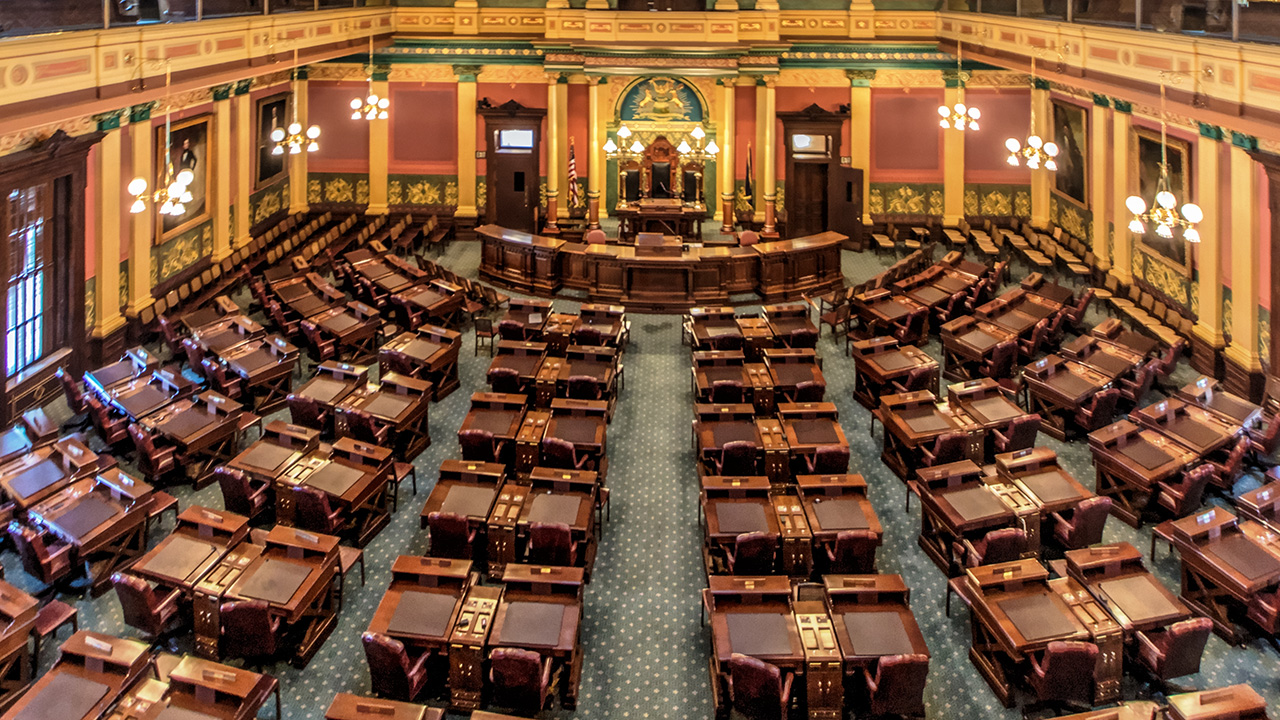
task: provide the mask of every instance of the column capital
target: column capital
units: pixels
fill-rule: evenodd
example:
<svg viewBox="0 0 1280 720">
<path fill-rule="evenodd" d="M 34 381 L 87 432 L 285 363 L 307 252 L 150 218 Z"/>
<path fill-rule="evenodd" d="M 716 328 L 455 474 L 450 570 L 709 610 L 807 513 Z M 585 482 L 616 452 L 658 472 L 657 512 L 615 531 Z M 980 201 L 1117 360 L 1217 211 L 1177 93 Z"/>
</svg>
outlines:
<svg viewBox="0 0 1280 720">
<path fill-rule="evenodd" d="M 211 89 L 212 96 L 214 101 L 224 101 L 230 99 L 234 89 L 234 84 L 227 83 L 229 84 L 217 85 Z"/>
<path fill-rule="evenodd" d="M 477 82 L 477 78 L 483 67 L 479 65 L 453 65 L 452 69 L 459 83 L 473 83 Z"/>
<path fill-rule="evenodd" d="M 294 69 L 293 74 L 293 80 L 298 81 L 304 81 L 308 80 L 309 74 L 309 67 L 304 65 L 305 66 L 300 66 Z"/>
<path fill-rule="evenodd" d="M 558 71 L 548 71 L 545 73 L 548 86 L 549 85 L 555 85 L 560 83 L 564 77 L 564 74 Z"/>
<path fill-rule="evenodd" d="M 1096 93 L 1092 93 L 1093 104 L 1098 107 L 1102 107 L 1111 108 L 1111 100 L 1107 96 Z"/>
<path fill-rule="evenodd" d="M 1042 78 L 1032 78 L 1032 85 L 1033 89 L 1038 90 L 1046 91 L 1051 89 L 1051 82 Z"/>
<path fill-rule="evenodd" d="M 131 106 L 129 112 L 130 123 L 138 123 L 150 120 L 152 111 L 159 103 L 152 101 Z"/>
<path fill-rule="evenodd" d="M 1121 100 L 1117 98 L 1113 98 L 1112 101 L 1114 107 L 1117 113 L 1130 114 L 1132 113 L 1132 102 Z"/>
<path fill-rule="evenodd" d="M 245 79 L 235 83 L 234 94 L 237 96 L 247 95 L 250 91 L 252 86 L 252 79 Z"/>
<path fill-rule="evenodd" d="M 951 69 L 945 69 L 941 71 L 945 88 L 953 89 L 958 88 L 963 88 L 972 75 L 967 71 Z"/>
<path fill-rule="evenodd" d="M 371 79 L 375 82 L 388 82 L 391 69 L 390 64 L 378 64 L 371 67 Z"/>
<path fill-rule="evenodd" d="M 97 130 L 101 132 L 119 130 L 121 126 L 121 119 L 125 112 L 124 108 L 94 115 L 93 118 L 97 124 Z"/>
<path fill-rule="evenodd" d="M 1256 152 L 1258 148 L 1258 142 L 1256 137 L 1234 131 L 1231 131 L 1231 143 L 1233 147 L 1250 152 Z"/>
<path fill-rule="evenodd" d="M 1222 141 L 1224 138 L 1224 132 L 1221 127 L 1203 122 L 1198 122 L 1199 136 L 1207 140 Z"/>
<path fill-rule="evenodd" d="M 870 83 L 876 76 L 876 69 L 845 69 L 846 76 L 850 81 L 852 87 L 870 87 Z"/>
</svg>

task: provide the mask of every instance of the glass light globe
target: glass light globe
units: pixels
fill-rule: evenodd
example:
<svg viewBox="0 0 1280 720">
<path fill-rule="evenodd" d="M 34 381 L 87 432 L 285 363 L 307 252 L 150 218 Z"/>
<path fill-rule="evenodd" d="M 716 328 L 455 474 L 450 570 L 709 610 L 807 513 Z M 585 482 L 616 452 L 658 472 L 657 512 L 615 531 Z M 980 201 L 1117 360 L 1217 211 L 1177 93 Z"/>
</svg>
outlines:
<svg viewBox="0 0 1280 720">
<path fill-rule="evenodd" d="M 981 113 L 979 109 L 975 107 L 969 107 L 968 112 L 969 116 L 975 120 L 980 119 Z"/>
<path fill-rule="evenodd" d="M 184 186 L 190 185 L 194 180 L 194 175 L 192 171 L 188 169 L 183 169 L 178 174 L 176 179 L 178 183 Z"/>
<path fill-rule="evenodd" d="M 691 134 L 695 139 L 700 140 L 704 138 L 706 134 L 701 125 L 696 125 L 694 129 L 691 132 Z"/>
<path fill-rule="evenodd" d="M 605 152 L 611 154 L 617 152 L 618 146 L 614 142 L 612 138 L 608 138 L 602 147 Z"/>
<path fill-rule="evenodd" d="M 290 144 L 289 154 L 298 154 L 301 152 L 301 148 L 299 144 Z"/>
<path fill-rule="evenodd" d="M 1052 172 L 1057 170 L 1056 160 L 1050 159 L 1045 162 L 1045 169 Z"/>
<path fill-rule="evenodd" d="M 953 106 L 956 113 L 962 115 L 966 114 L 967 108 L 963 103 L 957 103 Z"/>
<path fill-rule="evenodd" d="M 1013 138 L 1008 138 L 1005 143 L 1005 147 L 1012 153 L 1017 153 L 1021 148 L 1021 143 L 1017 139 Z"/>
<path fill-rule="evenodd" d="M 957 118 L 953 123 L 954 128 L 958 130 L 964 130 L 964 122 L 962 118 Z"/>
<path fill-rule="evenodd" d="M 272 149 L 271 154 L 274 156 L 278 156 L 283 154 L 283 146 L 277 145 Z"/>
<path fill-rule="evenodd" d="M 1142 215 L 1146 210 L 1146 203 L 1140 196 L 1134 195 L 1128 197 L 1125 202 L 1126 208 L 1132 213 L 1136 215 Z"/>
<path fill-rule="evenodd" d="M 624 125 L 621 125 L 617 131 L 617 135 L 621 138 L 626 138 L 630 137 L 632 133 L 631 130 Z"/>
<path fill-rule="evenodd" d="M 193 195 L 188 191 L 184 191 L 180 198 L 181 203 L 185 203 L 193 201 Z"/>
<path fill-rule="evenodd" d="M 1136 234 L 1141 234 L 1145 233 L 1145 225 L 1139 220 L 1135 218 L 1130 221 L 1128 228 L 1130 231 Z"/>
<path fill-rule="evenodd" d="M 677 148 L 678 153 L 685 154 L 691 152 L 691 148 L 686 140 L 682 140 Z"/>
<path fill-rule="evenodd" d="M 172 182 L 167 188 L 167 193 L 170 197 L 175 198 L 179 197 L 185 189 L 182 185 L 176 182 Z"/>
<path fill-rule="evenodd" d="M 359 98 L 353 98 L 350 103 L 350 107 L 355 110 L 359 110 L 363 104 Z"/>
<path fill-rule="evenodd" d="M 167 215 L 172 214 L 174 204 L 171 200 L 166 200 L 162 205 L 160 211 L 161 214 L 165 214 Z"/>
<path fill-rule="evenodd" d="M 715 155 L 718 153 L 719 149 L 713 139 L 706 145 L 705 152 L 709 155 Z"/>
<path fill-rule="evenodd" d="M 314 152 L 318 151 L 318 142 L 313 141 L 308 144 L 307 151 L 310 152 Z"/>
<path fill-rule="evenodd" d="M 1033 135 L 1028 138 L 1027 143 L 1030 147 L 1038 149 L 1042 147 L 1043 143 L 1042 139 L 1037 135 Z"/>
<path fill-rule="evenodd" d="M 938 114 L 942 117 L 945 118 L 949 117 L 951 111 L 945 106 L 939 106 L 937 109 Z"/>
<path fill-rule="evenodd" d="M 1187 221 L 1194 224 L 1202 221 L 1204 217 L 1202 209 L 1197 205 L 1193 203 L 1187 203 L 1182 206 L 1181 213 Z"/>
<path fill-rule="evenodd" d="M 370 94 L 366 99 L 366 104 L 371 105 L 377 105 L 379 101 L 378 95 L 374 94 Z"/>
<path fill-rule="evenodd" d="M 1055 143 L 1051 142 L 1046 142 L 1043 147 L 1044 151 L 1051 157 L 1056 157 L 1059 151 L 1058 147 Z"/>
<path fill-rule="evenodd" d="M 130 182 L 127 189 L 130 194 L 135 196 L 143 194 L 147 189 L 147 181 L 141 177 L 137 177 Z"/>
<path fill-rule="evenodd" d="M 380 109 L 387 109 L 389 106 L 389 98 L 383 98 L 378 101 L 378 105 Z"/>
<path fill-rule="evenodd" d="M 129 211 L 133 214 L 138 214 L 144 212 L 146 207 L 145 203 L 140 197 L 133 202 Z"/>
<path fill-rule="evenodd" d="M 363 116 L 361 114 L 358 109 L 357 111 L 352 113 L 351 119 L 358 120 Z"/>
<path fill-rule="evenodd" d="M 1162 223 L 1157 225 L 1156 230 L 1157 235 L 1166 239 L 1171 239 L 1173 236 L 1172 228 L 1168 225 Z"/>
<path fill-rule="evenodd" d="M 1018 158 L 1014 155 L 1010 155 L 1007 159 L 1007 163 L 1012 166 L 1016 167 L 1020 164 Z"/>
<path fill-rule="evenodd" d="M 185 212 L 185 207 L 183 203 L 174 203 L 171 213 L 174 216 L 182 216 Z"/>
<path fill-rule="evenodd" d="M 1028 168 L 1033 169 L 1038 169 L 1040 165 L 1040 162 L 1038 158 L 1033 156 L 1027 159 L 1026 163 Z"/>
<path fill-rule="evenodd" d="M 315 140 L 321 135 L 321 129 L 317 125 L 313 125 L 308 128 L 306 135 L 309 139 Z"/>
<path fill-rule="evenodd" d="M 380 111 L 378 117 L 383 120 L 388 119 L 389 116 L 387 111 L 383 110 L 384 111 Z"/>
<path fill-rule="evenodd" d="M 946 129 L 950 127 L 949 120 L 946 118 L 940 120 L 939 124 L 941 128 Z"/>
<path fill-rule="evenodd" d="M 1196 228 L 1188 228 L 1184 230 L 1183 235 L 1185 240 L 1191 243 L 1198 243 L 1202 240 Z"/>
<path fill-rule="evenodd" d="M 1170 191 L 1161 191 L 1155 196 L 1155 200 L 1158 205 L 1166 209 L 1171 209 L 1175 207 L 1176 203 L 1176 198 Z"/>
<path fill-rule="evenodd" d="M 289 135 L 296 135 L 300 133 L 302 129 L 301 123 L 294 122 L 289 125 L 288 130 Z"/>
<path fill-rule="evenodd" d="M 975 120 L 971 120 L 969 123 L 968 128 L 975 131 L 979 129 L 979 123 Z"/>
<path fill-rule="evenodd" d="M 285 138 L 286 134 L 283 128 L 276 127 L 278 128 L 273 129 L 271 133 L 270 138 L 273 142 L 281 142 Z"/>
</svg>

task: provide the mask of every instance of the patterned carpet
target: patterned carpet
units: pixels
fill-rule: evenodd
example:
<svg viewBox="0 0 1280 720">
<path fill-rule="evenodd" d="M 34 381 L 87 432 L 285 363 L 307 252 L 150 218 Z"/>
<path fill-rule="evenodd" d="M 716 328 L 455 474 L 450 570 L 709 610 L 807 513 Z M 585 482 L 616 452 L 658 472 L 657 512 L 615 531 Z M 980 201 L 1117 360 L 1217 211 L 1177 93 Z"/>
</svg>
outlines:
<svg viewBox="0 0 1280 720">
<path fill-rule="evenodd" d="M 694 461 L 689 441 L 692 401 L 689 388 L 689 350 L 681 345 L 679 316 L 631 315 L 632 343 L 625 355 L 626 388 L 609 431 L 612 518 L 605 526 L 594 576 L 587 589 L 583 628 L 585 664 L 577 712 L 555 710 L 544 715 L 588 720 L 627 718 L 706 718 L 711 716 L 707 666 L 710 647 L 709 631 L 699 626 L 699 590 L 704 587 Z M 930 719 L 1017 718 L 1018 710 L 1004 710 L 968 660 L 969 622 L 963 606 L 948 619 L 941 610 L 945 578 L 916 545 L 920 505 L 903 512 L 904 484 L 879 461 L 881 435 L 867 436 L 869 413 L 852 399 L 853 363 L 843 355 L 843 344 L 824 334 L 818 350 L 824 357 L 829 400 L 836 402 L 852 451 L 851 468 L 868 479 L 872 501 L 885 529 L 884 544 L 878 555 L 880 572 L 902 574 L 913 591 L 912 604 L 933 656 L 926 696 Z M 455 433 L 468 409 L 470 392 L 483 388 L 489 357 L 471 355 L 473 337 L 469 329 L 463 340 L 460 390 L 430 408 L 431 447 L 415 459 L 420 483 L 416 498 L 403 486 L 401 508 L 388 527 L 366 548 L 367 584 L 347 582 L 347 603 L 335 632 L 303 672 L 281 663 L 265 669 L 282 680 L 286 719 L 320 718 L 336 692 L 369 693 L 368 671 L 359 639 L 389 582 L 391 561 L 399 554 L 423 554 L 427 532 L 418 528 L 418 514 L 443 459 L 459 456 Z M 1248 682 L 1273 703 L 1280 699 L 1280 686 L 1276 682 L 1276 650 L 1262 640 L 1232 649 L 1214 636 L 1206 649 L 1202 672 L 1180 682 L 1198 688 Z M 124 636 L 137 634 L 124 625 L 114 592 L 79 604 L 81 627 Z M 1095 483 L 1086 443 L 1063 444 L 1041 435 L 1040 443 L 1055 449 L 1070 473 L 1089 487 Z M 451 243 L 437 261 L 474 278 L 480 257 L 478 243 Z M 845 252 L 844 267 L 847 283 L 860 282 L 888 266 L 894 258 Z M 1106 541 L 1129 541 L 1146 552 L 1151 530 L 1135 531 L 1113 519 L 1107 524 Z M 196 493 L 184 487 L 173 489 L 184 507 L 193 502 L 220 509 L 222 499 L 216 485 Z M 30 590 L 38 586 L 11 551 L 0 556 L 10 581 Z M 1171 588 L 1177 589 L 1177 559 L 1163 551 L 1150 568 Z M 53 662 L 57 642 L 48 642 L 40 662 L 42 670 Z M 576 312 L 576 303 L 557 299 L 556 308 Z M 1180 385 L 1195 374 L 1182 367 L 1175 379 Z M 1256 486 L 1257 476 L 1244 479 L 1238 491 Z M 190 635 L 179 643 L 180 651 L 191 651 Z M 937 357 L 941 353 L 936 339 L 926 349 Z M 1139 689 L 1126 685 L 1125 698 L 1133 698 Z M 1016 278 L 1029 271 L 1015 266 Z"/>
</svg>

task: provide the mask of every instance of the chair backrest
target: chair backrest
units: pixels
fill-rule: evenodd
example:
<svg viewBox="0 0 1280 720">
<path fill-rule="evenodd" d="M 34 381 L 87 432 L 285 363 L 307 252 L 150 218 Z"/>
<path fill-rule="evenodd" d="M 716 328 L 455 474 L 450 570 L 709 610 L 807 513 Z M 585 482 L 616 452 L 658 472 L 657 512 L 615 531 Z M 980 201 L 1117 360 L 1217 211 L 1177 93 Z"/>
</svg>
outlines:
<svg viewBox="0 0 1280 720">
<path fill-rule="evenodd" d="M 315 398 L 305 395 L 299 395 L 291 393 L 287 398 L 287 403 L 290 410 L 291 421 L 295 424 L 315 429 L 323 429 L 328 412 L 324 406 Z"/>
<path fill-rule="evenodd" d="M 732 441 L 725 444 L 722 450 L 722 463 L 721 474 L 729 476 L 748 475 L 755 474 L 758 446 L 754 441 L 745 440 L 743 441 Z"/>
<path fill-rule="evenodd" d="M 566 566 L 574 564 L 571 529 L 566 523 L 530 523 L 529 534 L 529 560 L 532 564 L 558 566 Z"/>
<path fill-rule="evenodd" d="M 379 696 L 402 701 L 412 700 L 412 681 L 409 676 L 410 662 L 403 643 L 382 633 L 364 632 L 361 637 L 370 673 L 373 693 Z"/>
<path fill-rule="evenodd" d="M 1038 414 L 1016 417 L 1009 425 L 1005 434 L 1007 439 L 1005 444 L 999 448 L 999 452 L 1006 453 L 1013 452 L 1032 447 L 1035 443 L 1037 435 L 1042 419 Z"/>
<path fill-rule="evenodd" d="M 963 456 L 967 435 L 957 432 L 948 432 L 938 436 L 935 441 L 932 451 L 934 458 L 931 464 L 940 465 L 961 460 Z"/>
<path fill-rule="evenodd" d="M 984 376 L 996 379 L 1007 377 L 1012 374 L 1017 350 L 1016 340 L 1011 339 L 996 344 L 987 360 Z"/>
<path fill-rule="evenodd" d="M 458 431 L 458 438 L 464 460 L 471 461 L 488 462 L 496 460 L 495 443 L 494 437 L 491 431 L 479 428 L 471 428 Z"/>
<path fill-rule="evenodd" d="M 1272 416 L 1265 428 L 1262 438 L 1258 444 L 1262 454 L 1266 456 L 1270 456 L 1274 454 L 1280 441 L 1280 413 Z"/>
<path fill-rule="evenodd" d="M 603 394 L 602 384 L 595 377 L 583 375 L 573 375 L 568 378 L 568 397 L 573 399 L 594 400 L 600 400 Z"/>
<path fill-rule="evenodd" d="M 571 340 L 573 344 L 597 347 L 605 345 L 605 338 L 599 329 L 591 326 L 583 326 L 573 331 L 571 335 Z"/>
<path fill-rule="evenodd" d="M 74 413 L 78 414 L 86 412 L 87 406 L 83 392 L 76 381 L 61 367 L 55 369 L 55 374 L 61 385 L 68 405 Z"/>
<path fill-rule="evenodd" d="M 575 468 L 577 460 L 575 447 L 570 441 L 554 437 L 543 437 L 541 448 L 542 463 L 548 467 L 567 469 Z"/>
<path fill-rule="evenodd" d="M 780 668 L 756 658 L 734 652 L 730 657 L 728 665 L 732 705 L 749 718 L 783 718 L 783 687 Z"/>
<path fill-rule="evenodd" d="M 523 392 L 519 371 L 513 368 L 505 367 L 494 367 L 487 372 L 487 380 L 493 392 L 497 393 L 518 394 Z"/>
<path fill-rule="evenodd" d="M 1159 358 L 1152 358 L 1142 365 L 1136 372 L 1135 383 L 1132 387 L 1131 394 L 1127 399 L 1139 404 L 1142 399 L 1151 388 L 1160 369 L 1161 362 Z"/>
<path fill-rule="evenodd" d="M 348 427 L 353 438 L 363 442 L 379 445 L 382 441 L 379 422 L 369 413 L 358 409 L 347 411 Z"/>
<path fill-rule="evenodd" d="M 48 563 L 49 554 L 42 533 L 12 520 L 8 527 L 9 534 L 14 543 L 22 562 L 24 570 L 41 581 L 47 583 L 53 580 Z"/>
<path fill-rule="evenodd" d="M 525 339 L 525 331 L 524 326 L 517 322 L 509 320 L 501 320 L 498 325 L 498 330 L 500 337 L 504 340 L 510 340 L 521 341 Z"/>
<path fill-rule="evenodd" d="M 1000 528 L 988 532 L 983 538 L 978 547 L 981 553 L 981 558 L 970 558 L 970 566 L 987 565 L 1017 560 L 1026 548 L 1027 542 L 1026 532 L 1020 528 Z"/>
<path fill-rule="evenodd" d="M 117 572 L 110 578 L 119 599 L 126 625 L 139 629 L 150 635 L 157 635 L 161 632 L 164 619 L 160 617 L 158 609 L 160 600 L 154 590 L 145 580 L 130 574 Z"/>
<path fill-rule="evenodd" d="M 107 407 L 94 395 L 85 395 L 90 417 L 99 433 L 104 433 L 108 425 L 110 425 L 112 420 Z"/>
<path fill-rule="evenodd" d="M 181 343 L 188 360 L 190 367 L 194 369 L 200 366 L 205 357 L 205 352 L 203 348 L 191 338 L 183 338 Z"/>
<path fill-rule="evenodd" d="M 1041 701 L 1077 701 L 1085 705 L 1092 705 L 1093 690 L 1098 649 L 1093 643 L 1081 642 L 1057 641 L 1048 644 L 1041 665 L 1043 677 L 1034 682 Z"/>
<path fill-rule="evenodd" d="M 1204 617 L 1197 617 L 1170 625 L 1165 633 L 1164 654 L 1160 667 L 1156 669 L 1159 676 L 1166 680 L 1196 673 L 1200 670 L 1201 658 L 1209 636 L 1213 629 L 1213 621 Z"/>
<path fill-rule="evenodd" d="M 826 390 L 826 384 L 819 382 L 810 380 L 801 382 L 796 385 L 795 396 L 795 402 L 799 403 L 812 402 L 819 402 L 823 401 Z"/>
<path fill-rule="evenodd" d="M 810 328 L 804 327 L 792 331 L 789 335 L 786 344 L 792 348 L 816 348 L 818 336 L 817 332 Z"/>
<path fill-rule="evenodd" d="M 490 677 L 495 703 L 502 706 L 537 712 L 542 709 L 542 701 L 541 656 L 536 652 L 517 648 L 499 647 L 490 652 Z"/>
<path fill-rule="evenodd" d="M 306 486 L 298 486 L 293 489 L 296 512 L 295 518 L 298 525 L 305 529 L 325 533 L 332 532 L 335 524 L 330 516 L 332 511 L 327 494 L 320 490 Z"/>
<path fill-rule="evenodd" d="M 1074 322 L 1080 322 L 1083 318 L 1096 293 L 1095 288 L 1089 287 L 1084 290 L 1076 304 L 1071 309 L 1071 317 Z"/>
<path fill-rule="evenodd" d="M 492 318 L 485 316 L 476 316 L 474 319 L 474 328 L 477 334 L 481 336 L 491 336 L 493 332 L 493 323 Z"/>
<path fill-rule="evenodd" d="M 463 559 L 472 557 L 472 549 L 469 542 L 469 525 L 467 517 L 451 512 L 434 512 L 428 514 L 428 522 L 430 543 L 429 552 L 431 556 Z"/>
<path fill-rule="evenodd" d="M 249 478 L 243 471 L 220 465 L 214 472 L 219 484 L 224 500 L 224 508 L 228 511 L 247 516 L 251 516 L 253 512 L 250 500 L 252 492 Z"/>
<path fill-rule="evenodd" d="M 278 640 L 268 603 L 260 600 L 247 601 L 225 602 L 220 607 L 219 652 L 222 657 L 266 657 L 275 655 L 278 649 Z"/>
<path fill-rule="evenodd" d="M 607 243 L 607 236 L 603 230 L 597 228 L 588 231 L 583 237 L 583 241 L 588 244 L 603 244 Z"/>
<path fill-rule="evenodd" d="M 1196 509 L 1201 505 L 1204 491 L 1213 476 L 1213 471 L 1211 466 L 1207 464 L 1202 464 L 1183 474 L 1182 480 L 1178 486 L 1181 496 L 1177 504 L 1175 514 L 1180 516 Z"/>
<path fill-rule="evenodd" d="M 903 384 L 905 391 L 910 392 L 928 389 L 932 382 L 936 369 L 934 366 L 919 366 L 910 370 L 905 382 Z"/>
<path fill-rule="evenodd" d="M 879 658 L 876 669 L 874 690 L 870 692 L 870 710 L 872 715 L 886 715 L 923 716 L 925 712 L 923 697 L 929 667 L 929 656 L 921 654 L 883 656 Z"/>
<path fill-rule="evenodd" d="M 768 575 L 773 571 L 775 551 L 777 544 L 777 535 L 765 532 L 740 533 L 735 540 L 734 562 L 732 570 L 735 575 Z"/>
<path fill-rule="evenodd" d="M 1081 548 L 1102 542 L 1105 524 L 1112 505 L 1111 498 L 1104 496 L 1096 496 L 1084 500 L 1077 504 L 1071 519 L 1069 529 L 1063 539 L 1069 550 Z"/>
<path fill-rule="evenodd" d="M 876 548 L 879 542 L 874 531 L 865 530 L 844 530 L 837 533 L 832 554 L 829 572 L 840 574 L 868 574 L 874 572 Z"/>
<path fill-rule="evenodd" d="M 741 350 L 743 346 L 743 338 L 740 334 L 732 333 L 727 333 L 720 335 L 714 336 L 711 341 L 712 347 L 717 350 L 730 351 Z"/>
<path fill-rule="evenodd" d="M 711 402 L 717 404 L 730 404 L 743 402 L 745 393 L 744 388 L 741 382 L 736 380 L 720 380 L 712 383 L 710 395 Z"/>
<path fill-rule="evenodd" d="M 743 247 L 753 245 L 759 242 L 759 235 L 755 232 L 751 230 L 744 230 L 739 235 L 739 244 Z"/>
<path fill-rule="evenodd" d="M 840 445 L 818 446 L 815 452 L 814 461 L 814 474 L 842 474 L 848 472 L 850 453 L 848 446 Z"/>
<path fill-rule="evenodd" d="M 1078 412 L 1078 419 L 1085 420 L 1079 424 L 1084 426 L 1087 431 L 1093 431 L 1107 423 L 1114 414 L 1121 392 L 1115 388 L 1109 388 L 1094 395 L 1092 403 L 1086 407 L 1087 414 L 1081 418 Z"/>
</svg>

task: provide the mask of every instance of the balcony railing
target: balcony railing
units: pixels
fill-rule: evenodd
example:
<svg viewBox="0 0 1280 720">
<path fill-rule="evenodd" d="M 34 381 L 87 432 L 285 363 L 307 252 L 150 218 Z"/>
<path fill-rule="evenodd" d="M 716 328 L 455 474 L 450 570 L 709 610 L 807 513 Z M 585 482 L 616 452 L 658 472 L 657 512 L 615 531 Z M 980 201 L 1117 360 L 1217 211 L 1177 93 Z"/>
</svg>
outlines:
<svg viewBox="0 0 1280 720">
<path fill-rule="evenodd" d="M 35 34 L 67 30 L 101 29 L 157 23 L 194 21 L 208 18 L 267 15 L 390 4 L 386 1 L 370 0 L 4 0 L 0 5 L 0 37 Z"/>
<path fill-rule="evenodd" d="M 1273 43 L 1280 42 L 1280 3 L 1275 0 L 1255 0 L 1251 3 L 1240 0 L 967 0 L 972 12 L 1181 34 L 1245 41 Z"/>
</svg>

